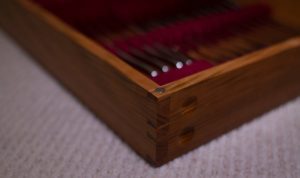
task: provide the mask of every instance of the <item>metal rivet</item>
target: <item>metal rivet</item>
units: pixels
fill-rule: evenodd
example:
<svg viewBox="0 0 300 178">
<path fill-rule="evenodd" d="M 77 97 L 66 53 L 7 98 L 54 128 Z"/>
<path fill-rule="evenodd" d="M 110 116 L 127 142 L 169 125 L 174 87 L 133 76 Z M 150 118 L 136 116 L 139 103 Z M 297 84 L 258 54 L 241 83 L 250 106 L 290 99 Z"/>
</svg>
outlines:
<svg viewBox="0 0 300 178">
<path fill-rule="evenodd" d="M 160 88 L 156 88 L 155 91 L 157 93 L 164 93 L 165 92 L 165 88 L 159 87 Z"/>
</svg>

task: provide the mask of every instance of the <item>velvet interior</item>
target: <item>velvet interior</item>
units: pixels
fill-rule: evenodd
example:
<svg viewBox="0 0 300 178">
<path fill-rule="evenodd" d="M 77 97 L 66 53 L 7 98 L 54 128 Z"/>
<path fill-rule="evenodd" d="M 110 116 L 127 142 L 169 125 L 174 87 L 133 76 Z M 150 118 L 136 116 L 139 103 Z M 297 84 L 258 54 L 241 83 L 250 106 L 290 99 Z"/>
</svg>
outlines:
<svg viewBox="0 0 300 178">
<path fill-rule="evenodd" d="M 143 1 L 137 0 L 47 0 L 33 0 L 82 32 L 95 39 L 94 33 L 119 29 L 129 24 L 139 24 L 147 21 L 171 16 L 177 13 L 192 10 L 196 7 L 203 6 L 209 4 L 216 3 L 223 0 L 216 0 L 212 1 L 206 0 L 199 1 L 195 0 L 145 0 Z M 209 15 L 204 18 L 199 17 L 192 20 L 185 21 L 160 28 L 154 29 L 145 34 L 133 36 L 125 39 L 113 41 L 114 46 L 126 51 L 131 47 L 140 49 L 146 45 L 150 46 L 156 43 L 159 43 L 169 47 L 177 46 L 182 53 L 195 47 L 193 42 L 195 39 L 205 41 L 212 41 L 214 38 L 228 35 L 236 30 L 234 24 L 249 23 L 254 19 L 268 16 L 269 10 L 267 6 L 263 5 L 252 6 L 220 14 Z M 177 80 L 206 69 L 213 67 L 213 64 L 203 59 L 196 60 L 190 65 L 185 66 L 181 69 L 171 68 L 169 72 L 160 74 L 156 77 L 148 77 L 160 85 L 163 85 Z M 109 46 L 102 44 L 113 52 L 115 51 Z M 97 27 L 97 30 L 90 30 Z"/>
<path fill-rule="evenodd" d="M 65 21 L 75 26 L 80 29 L 85 29 L 85 26 L 92 26 L 101 23 L 103 27 L 115 28 L 132 23 L 138 23 L 163 17 L 170 16 L 179 12 L 187 11 L 191 10 L 200 5 L 212 4 L 223 0 L 150 0 L 104 0 L 33 0 L 61 18 Z"/>
</svg>

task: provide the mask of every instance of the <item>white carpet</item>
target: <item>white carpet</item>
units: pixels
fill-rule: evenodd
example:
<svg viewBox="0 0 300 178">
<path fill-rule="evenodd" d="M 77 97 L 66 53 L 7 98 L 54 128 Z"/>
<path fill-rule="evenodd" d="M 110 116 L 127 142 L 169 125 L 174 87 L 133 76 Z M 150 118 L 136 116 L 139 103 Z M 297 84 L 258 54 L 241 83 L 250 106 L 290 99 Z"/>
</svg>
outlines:
<svg viewBox="0 0 300 178">
<path fill-rule="evenodd" d="M 292 178 L 300 177 L 300 98 L 270 112 L 252 122 L 201 147 L 179 158 L 160 168 L 152 168 L 139 157 L 108 128 L 83 106 L 25 53 L 0 30 L 0 178 L 17 178 L 21 177 L 32 178 L 52 178 L 60 177 L 67 178 L 71 177 L 86 178 L 94 177 L 101 178 L 119 177 L 130 178 L 177 178 L 200 177 L 208 178 L 221 177 L 246 177 L 255 178 L 259 177 Z"/>
</svg>

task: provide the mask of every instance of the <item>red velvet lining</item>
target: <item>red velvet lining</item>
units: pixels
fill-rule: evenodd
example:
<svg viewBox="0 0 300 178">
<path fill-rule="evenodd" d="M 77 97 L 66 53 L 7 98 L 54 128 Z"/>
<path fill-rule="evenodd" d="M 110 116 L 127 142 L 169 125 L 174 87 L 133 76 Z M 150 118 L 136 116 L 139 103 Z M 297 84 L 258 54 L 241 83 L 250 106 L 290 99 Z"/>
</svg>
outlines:
<svg viewBox="0 0 300 178">
<path fill-rule="evenodd" d="M 196 41 L 198 44 L 201 39 L 201 43 L 206 42 L 210 42 L 217 38 L 220 39 L 225 37 L 234 31 L 236 31 L 236 27 L 243 23 L 249 25 L 253 21 L 261 20 L 262 17 L 267 17 L 270 12 L 269 7 L 265 5 L 261 4 L 251 6 L 247 7 L 236 10 L 218 14 L 211 15 L 194 19 L 193 20 L 185 21 L 167 26 L 163 27 L 157 28 L 145 34 L 133 36 L 124 40 L 114 41 L 115 46 L 125 50 L 131 46 L 138 49 L 143 47 L 146 45 L 152 45 L 156 43 L 163 44 L 169 46 L 178 46 L 184 49 L 191 49 L 192 45 L 191 44 Z"/>
<path fill-rule="evenodd" d="M 87 26 L 98 24 L 100 23 L 107 27 L 113 28 L 117 24 L 121 24 L 137 23 L 145 21 L 162 17 L 168 15 L 176 13 L 176 12 L 190 10 L 200 5 L 207 4 L 216 3 L 222 0 L 188 0 L 188 2 L 185 0 L 117 0 L 33 0 L 61 18 L 68 23 L 73 25 L 82 30 Z M 119 25 L 116 26 L 120 27 Z"/>
<path fill-rule="evenodd" d="M 113 30 L 117 28 L 121 28 L 126 25 L 155 19 L 187 10 L 190 10 L 200 5 L 215 3 L 223 0 L 189 0 L 189 2 L 182 0 L 110 0 L 33 0 L 79 30 L 93 38 L 94 30 L 97 33 L 107 30 Z M 177 46 L 183 53 L 196 47 L 195 40 L 199 45 L 199 39 L 201 42 L 210 42 L 217 38 L 223 37 L 236 30 L 234 24 L 241 24 L 250 22 L 254 19 L 258 19 L 262 17 L 268 16 L 270 11 L 268 7 L 264 5 L 255 5 L 252 6 L 219 14 L 209 15 L 210 16 L 196 18 L 155 29 L 143 35 L 138 35 L 119 41 L 113 41 L 114 46 L 126 51 L 132 47 L 142 50 L 145 45 L 151 45 L 158 43 L 172 47 Z M 190 75 L 207 69 L 214 66 L 208 61 L 204 59 L 202 60 L 195 60 L 191 65 L 185 66 L 181 69 L 172 68 L 168 73 L 161 73 L 155 78 L 149 77 L 154 81 L 160 85 L 166 84 Z M 109 50 L 114 52 L 114 48 L 103 45 Z"/>
</svg>

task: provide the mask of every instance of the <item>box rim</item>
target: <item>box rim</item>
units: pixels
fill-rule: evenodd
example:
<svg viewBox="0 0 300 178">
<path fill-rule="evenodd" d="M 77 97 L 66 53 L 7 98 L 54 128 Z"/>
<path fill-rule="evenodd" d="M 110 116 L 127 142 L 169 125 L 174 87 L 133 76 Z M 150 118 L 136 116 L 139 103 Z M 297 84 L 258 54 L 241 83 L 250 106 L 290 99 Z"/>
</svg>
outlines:
<svg viewBox="0 0 300 178">
<path fill-rule="evenodd" d="M 128 78 L 133 82 L 148 92 L 152 91 L 159 86 L 159 85 L 154 82 L 150 79 L 145 76 L 140 72 L 116 56 L 105 49 L 100 45 L 96 43 L 96 42 L 61 20 L 61 19 L 57 17 L 46 9 L 43 8 L 38 5 L 30 0 L 16 0 L 20 5 L 31 13 L 36 15 L 48 24 L 52 26 L 53 28 L 66 36 L 72 41 L 84 48 L 97 57 L 101 60 L 109 64 Z"/>
<path fill-rule="evenodd" d="M 167 84 L 163 86 L 165 91 L 164 93 L 153 92 L 152 94 L 156 96 L 157 98 L 162 99 L 168 96 L 184 90 L 184 89 L 200 83 L 211 79 L 228 72 L 235 70 L 239 68 L 265 59 L 275 55 L 283 52 L 292 48 L 300 47 L 300 36 L 296 36 L 291 38 L 273 45 L 253 52 L 240 57 L 234 59 L 225 63 L 214 67 L 209 69 L 189 76 L 171 83 Z"/>
<path fill-rule="evenodd" d="M 182 91 L 187 88 L 228 72 L 238 68 L 261 60 L 289 49 L 300 45 L 300 37 L 294 37 L 265 48 L 242 56 L 231 60 L 225 63 L 215 66 L 204 71 L 201 71 L 191 75 L 167 84 L 165 85 L 159 85 L 112 53 L 107 50 L 93 40 L 75 29 L 47 10 L 30 0 L 15 0 L 18 2 L 25 8 L 32 13 L 39 16 L 41 18 L 47 23 L 79 45 L 94 55 L 100 60 L 102 60 L 109 64 L 135 84 L 147 92 L 149 96 L 156 101 L 161 101 L 171 96 L 177 92 Z"/>
</svg>

